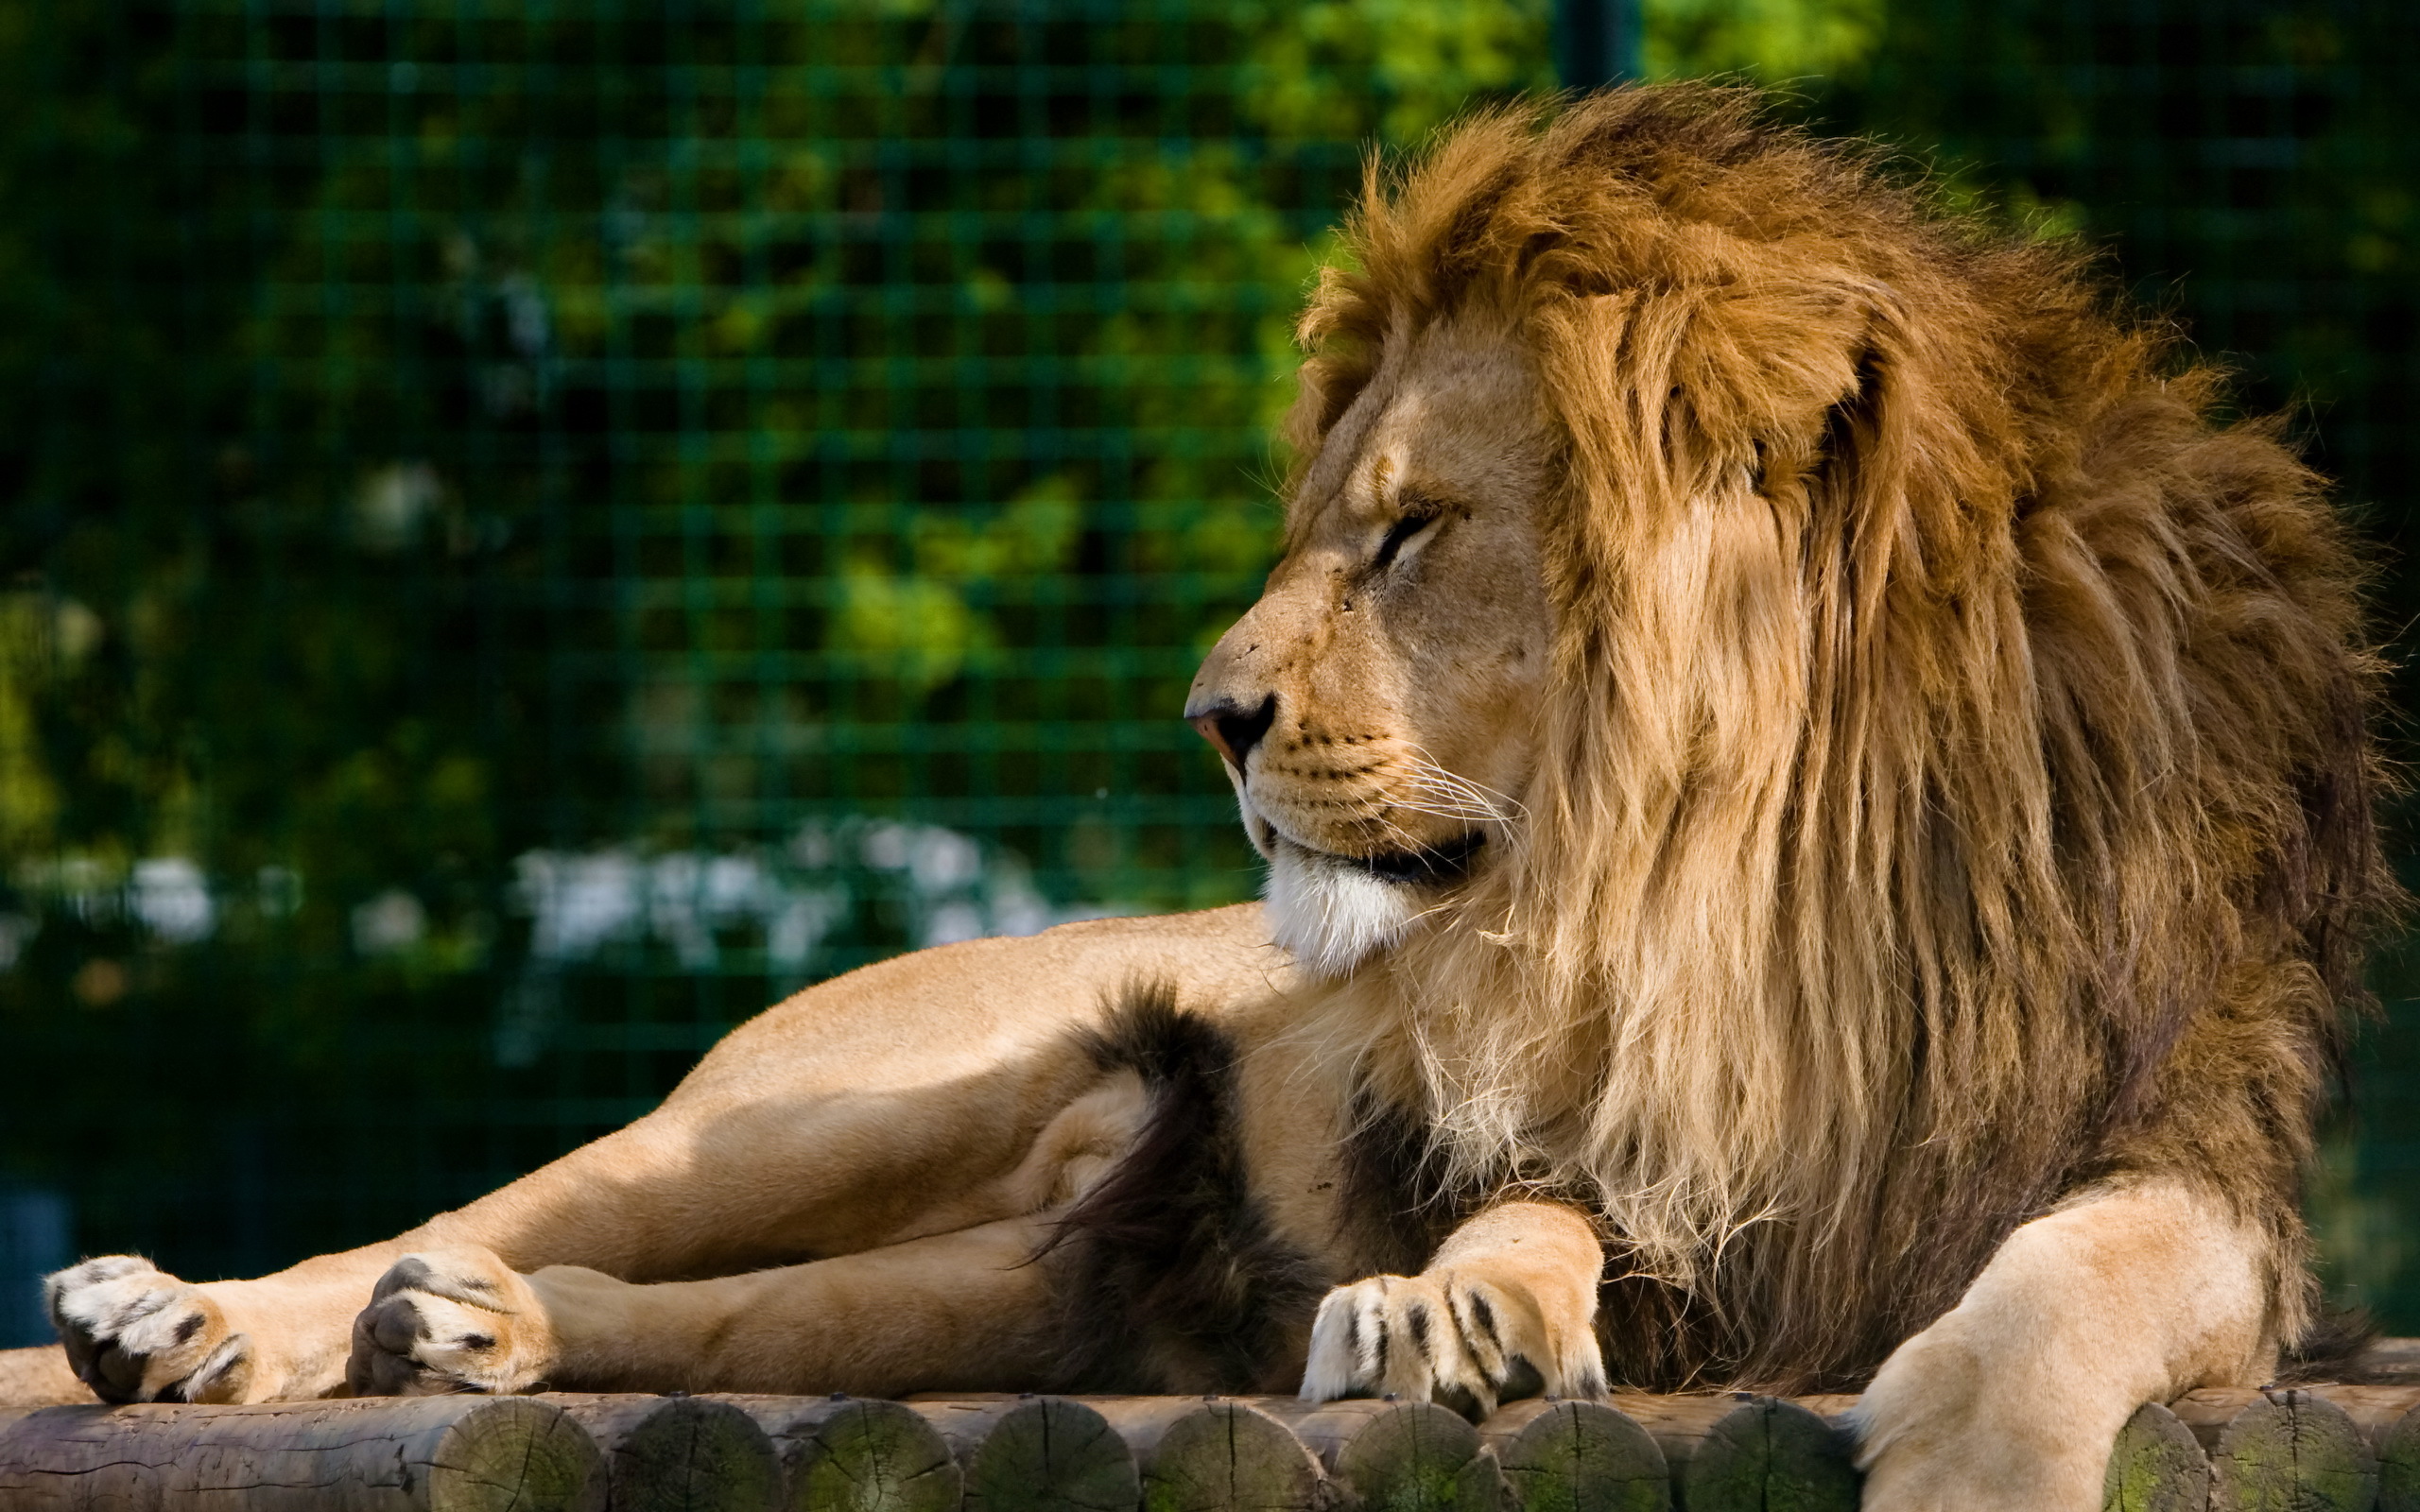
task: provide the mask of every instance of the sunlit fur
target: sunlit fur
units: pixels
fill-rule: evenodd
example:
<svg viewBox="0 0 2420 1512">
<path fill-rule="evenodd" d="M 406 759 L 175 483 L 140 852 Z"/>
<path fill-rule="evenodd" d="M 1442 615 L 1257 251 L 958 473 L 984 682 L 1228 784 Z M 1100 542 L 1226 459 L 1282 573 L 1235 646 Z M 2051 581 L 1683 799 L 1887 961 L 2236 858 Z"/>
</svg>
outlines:
<svg viewBox="0 0 2420 1512">
<path fill-rule="evenodd" d="M 2273 1338 L 2292 1340 L 2307 1317 L 2296 1181 L 2345 1005 L 2358 998 L 2358 939 L 2394 892 L 2374 848 L 2367 655 L 2346 534 L 2273 422 L 2218 420 L 2218 382 L 2154 324 L 2112 310 L 2070 245 L 1985 232 L 1848 150 L 1764 124 L 1742 94 L 1691 86 L 1599 95 L 1556 115 L 1523 107 L 1464 124 L 1400 177 L 1372 182 L 1300 329 L 1309 353 L 1292 433 L 1306 467 L 1391 343 L 1461 308 L 1490 308 L 1531 351 L 1565 448 L 1545 512 L 1557 659 L 1537 769 L 1509 851 L 1337 992 L 1325 1033 L 1386 1094 L 1422 1110 L 1455 1177 L 1493 1189 L 1510 1178 L 1587 1201 L 1616 1246 L 1607 1358 L 1634 1380 L 1848 1381 L 1950 1304 L 2013 1226 L 2095 1178 L 2156 1170 L 2205 1184 L 2271 1236 Z"/>
</svg>

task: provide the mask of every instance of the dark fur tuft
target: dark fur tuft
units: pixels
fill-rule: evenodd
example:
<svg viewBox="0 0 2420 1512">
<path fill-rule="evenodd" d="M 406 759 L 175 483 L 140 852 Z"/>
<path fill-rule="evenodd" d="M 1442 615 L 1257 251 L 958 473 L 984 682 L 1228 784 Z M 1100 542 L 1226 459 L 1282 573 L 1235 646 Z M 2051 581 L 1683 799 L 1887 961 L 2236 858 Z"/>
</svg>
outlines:
<svg viewBox="0 0 2420 1512">
<path fill-rule="evenodd" d="M 1084 1048 L 1104 1073 L 1130 1070 L 1141 1075 L 1150 1102 L 1145 1125 L 1126 1159 L 1070 1210 L 1051 1246 L 1077 1250 L 1063 1297 L 1060 1335 L 1066 1344 L 1061 1375 L 1074 1389 L 1185 1394 L 1290 1391 L 1299 1378 L 1311 1315 L 1329 1280 L 1307 1255 L 1276 1238 L 1252 1192 L 1241 1143 L 1233 1043 L 1211 1022 L 1178 1007 L 1172 985 L 1163 981 L 1130 986 L 1101 1030 L 1086 1034 Z"/>
<path fill-rule="evenodd" d="M 2322 1308 L 2299 1339 L 2284 1354 L 2277 1367 L 2281 1385 L 2312 1383 L 2361 1383 L 2368 1375 L 2361 1359 L 2379 1338 L 2380 1331 L 2366 1309 L 2329 1307 Z"/>
<path fill-rule="evenodd" d="M 1341 1148 L 1337 1239 L 1357 1274 L 1410 1274 L 1419 1271 L 1458 1223 L 1478 1210 L 1484 1192 L 1448 1192 L 1444 1166 L 1428 1129 L 1418 1117 L 1403 1108 L 1382 1102 L 1365 1090 L 1351 1104 L 1349 1131 Z"/>
</svg>

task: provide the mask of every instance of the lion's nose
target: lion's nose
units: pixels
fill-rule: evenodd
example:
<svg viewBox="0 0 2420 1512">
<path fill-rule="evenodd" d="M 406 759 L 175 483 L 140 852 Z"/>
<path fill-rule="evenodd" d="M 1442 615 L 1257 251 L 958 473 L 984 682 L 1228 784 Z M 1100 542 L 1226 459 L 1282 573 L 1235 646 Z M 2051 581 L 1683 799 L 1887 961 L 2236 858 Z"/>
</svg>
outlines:
<svg viewBox="0 0 2420 1512">
<path fill-rule="evenodd" d="M 1246 712 L 1235 703 L 1223 700 L 1198 711 L 1188 710 L 1185 720 L 1212 745 L 1239 776 L 1244 773 L 1248 753 L 1273 725 L 1278 699 L 1271 693 L 1253 711 Z"/>
</svg>

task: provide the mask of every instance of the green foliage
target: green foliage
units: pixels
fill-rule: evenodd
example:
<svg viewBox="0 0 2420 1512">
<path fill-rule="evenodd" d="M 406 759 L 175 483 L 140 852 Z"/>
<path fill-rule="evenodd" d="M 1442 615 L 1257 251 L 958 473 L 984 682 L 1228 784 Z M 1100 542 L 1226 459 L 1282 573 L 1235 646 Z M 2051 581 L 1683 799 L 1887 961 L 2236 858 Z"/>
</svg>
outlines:
<svg viewBox="0 0 2420 1512">
<path fill-rule="evenodd" d="M 1770 85 L 1820 84 L 1859 74 L 1886 35 L 1889 8 L 1885 0 L 1642 0 L 1640 63 L 1651 78 L 1739 75 Z"/>
<path fill-rule="evenodd" d="M 1218 768 L 1174 717 L 1200 650 L 1252 596 L 1274 540 L 1270 425 L 1288 401 L 1291 315 L 1370 143 L 1410 141 L 1473 98 L 1547 84 L 1545 3 L 1013 6 L 862 0 L 697 10 L 676 27 L 643 5 L 410 7 L 375 12 L 182 0 L 41 8 L 1 2 L 0 270 L 0 545 L 10 557 L 0 615 L 1 1031 L 34 1054 L 0 1094 L 46 1117 L 0 1136 L 0 1174 L 74 1183 L 92 1244 L 157 1246 L 181 1232 L 158 1200 L 165 1129 L 195 1171 L 239 1169 L 229 1140 L 282 1148 L 279 1208 L 242 1236 L 194 1201 L 205 1253 L 321 1246 L 458 1198 L 645 1106 L 719 1030 L 787 985 L 921 941 L 1096 910 L 1230 902 L 1255 881 Z M 107 1041 L 148 1048 L 107 1085 L 36 1086 L 36 1066 L 90 1063 Z M 366 1121 L 385 1132 L 352 1156 L 294 1129 Z M 504 1108 L 527 1137 L 441 1156 Z M 300 1195 L 315 1183 L 348 1194 L 351 1228 Z M 374 1091 L 336 1068 L 382 1067 Z"/>
<path fill-rule="evenodd" d="M 1078 541 L 1082 511 L 1071 480 L 1057 475 L 1029 488 L 989 521 L 976 524 L 940 514 L 914 520 L 904 543 L 913 567 L 895 574 L 872 556 L 854 557 L 841 565 L 837 610 L 827 638 L 831 648 L 858 654 L 862 665 L 879 667 L 923 695 L 959 676 L 971 650 L 999 650 L 1003 638 L 994 619 L 969 606 L 966 594 L 996 582 L 1051 576 L 1065 573 Z"/>
<path fill-rule="evenodd" d="M 1245 109 L 1273 135 L 1283 138 L 1412 143 L 1472 104 L 1520 93 L 1550 90 L 1556 80 L 1544 44 L 1549 15 L 1545 0 L 1280 0 L 1246 10 L 1244 24 L 1254 36 Z"/>
</svg>

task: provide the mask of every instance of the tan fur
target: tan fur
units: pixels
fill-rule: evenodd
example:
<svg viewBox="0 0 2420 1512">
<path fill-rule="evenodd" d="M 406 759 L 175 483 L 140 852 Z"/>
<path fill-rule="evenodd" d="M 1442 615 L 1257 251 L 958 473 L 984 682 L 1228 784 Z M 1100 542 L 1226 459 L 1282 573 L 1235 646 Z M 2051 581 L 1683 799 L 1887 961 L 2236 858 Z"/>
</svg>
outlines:
<svg viewBox="0 0 2420 1512">
<path fill-rule="evenodd" d="M 2108 1447 L 2140 1402 L 2172 1397 L 2185 1382 L 2261 1382 L 2273 1371 L 2277 1341 L 2264 1332 L 2275 1282 L 2264 1271 L 2271 1240 L 2187 1184 L 2152 1179 L 2093 1192 L 2015 1231 L 1953 1310 L 1893 1354 L 1856 1407 L 1868 1508 L 1967 1512 L 1977 1508 L 2087 1508 L 2100 1505 Z"/>
<path fill-rule="evenodd" d="M 1270 905 L 928 952 L 818 987 L 732 1035 L 654 1115 L 414 1234 L 261 1280 L 189 1286 L 131 1261 L 98 1262 L 53 1280 L 53 1308 L 116 1395 L 253 1400 L 343 1389 L 349 1327 L 354 1384 L 854 1389 L 1068 1383 L 1050 1334 L 1080 1248 L 1045 1242 L 1160 1125 L 1159 1092 L 1097 1058 L 1105 1004 L 1139 979 L 1161 979 L 1235 1051 L 1225 1128 L 1264 1261 L 1334 1294 L 1260 1327 L 1250 1381 L 1310 1368 L 1306 1390 L 1498 1395 L 1521 1355 L 1560 1389 L 1733 1383 L 1786 1389 L 1876 1383 L 1864 1407 L 1874 1507 L 2079 1505 L 2110 1428 L 2142 1398 L 2260 1373 L 2309 1307 L 2294 1185 L 2365 930 L 2394 897 L 2372 837 L 2371 683 L 2344 533 L 2272 424 L 2219 422 L 2215 380 L 2094 294 L 2070 249 L 1982 233 L 1845 152 L 1759 123 L 1745 94 L 1677 86 L 1478 117 L 1369 194 L 1310 309 L 1285 553 L 1260 600 L 1207 660 L 1186 712 L 1227 757 L 1248 832 L 1271 861 Z M 1178 1330 L 1135 1351 L 1161 1389 L 1228 1389 L 1219 1340 Z M 2113 1366 L 2037 1411 L 1956 1417 L 2046 1362 L 2092 1374 L 2098 1349 Z"/>
</svg>

